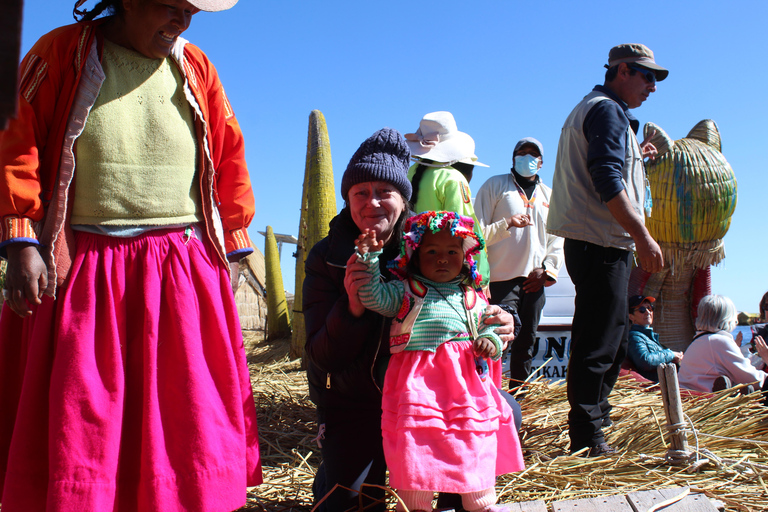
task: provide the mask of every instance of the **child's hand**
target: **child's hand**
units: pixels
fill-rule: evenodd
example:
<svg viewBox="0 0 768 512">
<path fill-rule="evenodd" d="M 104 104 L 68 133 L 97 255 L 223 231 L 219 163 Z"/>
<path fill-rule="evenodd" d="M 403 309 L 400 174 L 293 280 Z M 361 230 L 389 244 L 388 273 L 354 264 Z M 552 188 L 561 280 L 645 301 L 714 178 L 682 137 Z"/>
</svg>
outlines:
<svg viewBox="0 0 768 512">
<path fill-rule="evenodd" d="M 357 238 L 355 241 L 355 245 L 358 253 L 364 255 L 369 252 L 374 252 L 383 249 L 384 243 L 381 239 L 377 241 L 375 232 L 366 228 Z"/>
<path fill-rule="evenodd" d="M 496 346 L 490 339 L 485 337 L 477 338 L 473 343 L 473 350 L 476 356 L 481 357 L 494 357 L 496 354 Z"/>
</svg>

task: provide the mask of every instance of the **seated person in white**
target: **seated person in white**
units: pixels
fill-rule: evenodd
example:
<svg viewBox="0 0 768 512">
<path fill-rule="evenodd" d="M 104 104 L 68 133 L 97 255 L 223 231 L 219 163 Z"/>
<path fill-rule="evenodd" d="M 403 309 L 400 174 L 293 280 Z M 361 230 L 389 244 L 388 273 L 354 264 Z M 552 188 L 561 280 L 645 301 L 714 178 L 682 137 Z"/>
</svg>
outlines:
<svg viewBox="0 0 768 512">
<path fill-rule="evenodd" d="M 680 386 L 687 389 L 705 392 L 713 391 L 716 381 L 725 382 L 724 386 L 757 383 L 756 388 L 768 389 L 768 381 L 765 371 L 755 368 L 743 354 L 730 333 L 737 325 L 737 312 L 733 303 L 729 298 L 718 295 L 709 295 L 702 298 L 698 306 L 698 317 L 696 321 L 697 333 L 692 343 L 686 350 L 680 366 L 679 377 Z M 756 341 L 756 349 L 763 362 L 763 370 L 768 359 L 768 347 L 763 339 L 759 337 Z"/>
<path fill-rule="evenodd" d="M 638 373 L 644 377 L 654 382 L 658 382 L 657 367 L 664 363 L 679 363 L 683 358 L 683 353 L 670 350 L 661 345 L 658 334 L 653 331 L 654 307 L 655 298 L 636 295 L 628 298 L 629 318 L 632 323 L 628 337 L 628 347 L 627 356 Z"/>
</svg>

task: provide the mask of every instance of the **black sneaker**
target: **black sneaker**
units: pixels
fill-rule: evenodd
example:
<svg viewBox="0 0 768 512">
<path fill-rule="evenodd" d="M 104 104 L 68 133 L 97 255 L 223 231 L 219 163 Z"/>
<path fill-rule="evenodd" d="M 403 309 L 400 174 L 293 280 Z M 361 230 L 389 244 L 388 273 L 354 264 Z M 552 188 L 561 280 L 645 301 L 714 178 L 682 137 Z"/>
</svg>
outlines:
<svg viewBox="0 0 768 512">
<path fill-rule="evenodd" d="M 721 375 L 714 380 L 712 391 L 714 392 L 718 392 L 732 387 L 732 384 L 728 376 Z"/>
<path fill-rule="evenodd" d="M 570 454 L 572 455 L 576 454 L 580 457 L 591 457 L 606 456 L 611 455 L 616 453 L 616 450 L 605 442 L 602 442 L 595 446 L 587 448 L 581 448 L 571 449 Z"/>
<path fill-rule="evenodd" d="M 616 449 L 604 442 L 592 447 L 586 452 L 583 456 L 590 457 L 608 456 L 616 454 Z"/>
</svg>

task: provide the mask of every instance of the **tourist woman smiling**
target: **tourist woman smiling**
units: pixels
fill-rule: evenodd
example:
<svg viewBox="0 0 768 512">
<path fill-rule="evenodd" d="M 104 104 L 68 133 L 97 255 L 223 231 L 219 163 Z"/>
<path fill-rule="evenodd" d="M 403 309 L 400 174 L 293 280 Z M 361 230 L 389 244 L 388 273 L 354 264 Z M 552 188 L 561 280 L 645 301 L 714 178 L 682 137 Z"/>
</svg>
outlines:
<svg viewBox="0 0 768 512">
<path fill-rule="evenodd" d="M 382 386 L 389 355 L 389 319 L 364 308 L 358 297 L 358 290 L 370 277 L 365 264 L 355 261 L 355 240 L 363 230 L 370 229 L 386 244 L 380 257 L 382 277 L 392 278 L 386 265 L 397 256 L 405 221 L 410 214 L 411 185 L 406 176 L 411 155 L 405 141 L 397 131 L 386 128 L 376 132 L 363 143 L 352 157 L 342 178 L 341 191 L 346 206 L 331 222 L 328 236 L 314 246 L 307 257 L 303 296 L 307 338 L 308 378 L 311 398 L 316 405 L 319 429 L 317 438 L 323 460 L 315 479 L 313 491 L 316 502 L 326 497 L 319 510 L 333 512 L 357 507 L 359 491 L 369 496 L 361 502 L 366 506 L 383 497 L 386 480 L 386 467 L 382 445 L 381 422 Z M 493 316 L 487 322 L 502 323 L 495 331 L 508 340 L 513 329 L 512 316 L 493 306 Z M 368 510 L 385 510 L 383 502 Z M 337 485 L 338 489 L 325 497 Z"/>
</svg>

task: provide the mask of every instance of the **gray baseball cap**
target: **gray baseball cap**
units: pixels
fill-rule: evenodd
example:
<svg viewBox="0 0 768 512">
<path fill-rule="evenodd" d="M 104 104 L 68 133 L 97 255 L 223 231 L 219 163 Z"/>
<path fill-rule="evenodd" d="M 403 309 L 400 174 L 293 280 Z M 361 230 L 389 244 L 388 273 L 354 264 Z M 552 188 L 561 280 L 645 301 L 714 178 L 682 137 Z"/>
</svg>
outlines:
<svg viewBox="0 0 768 512">
<path fill-rule="evenodd" d="M 540 141 L 534 138 L 530 137 L 525 137 L 516 143 L 515 147 L 513 151 L 513 158 L 522 147 L 527 144 L 536 146 L 541 157 L 543 162 L 543 146 Z"/>
<path fill-rule="evenodd" d="M 667 69 L 660 66 L 655 62 L 653 52 L 643 44 L 635 43 L 630 44 L 621 44 L 613 47 L 609 52 L 608 64 L 604 67 L 610 68 L 622 63 L 633 63 L 645 68 L 649 69 L 655 72 L 657 81 L 662 81 L 668 76 L 669 72 Z"/>
</svg>

